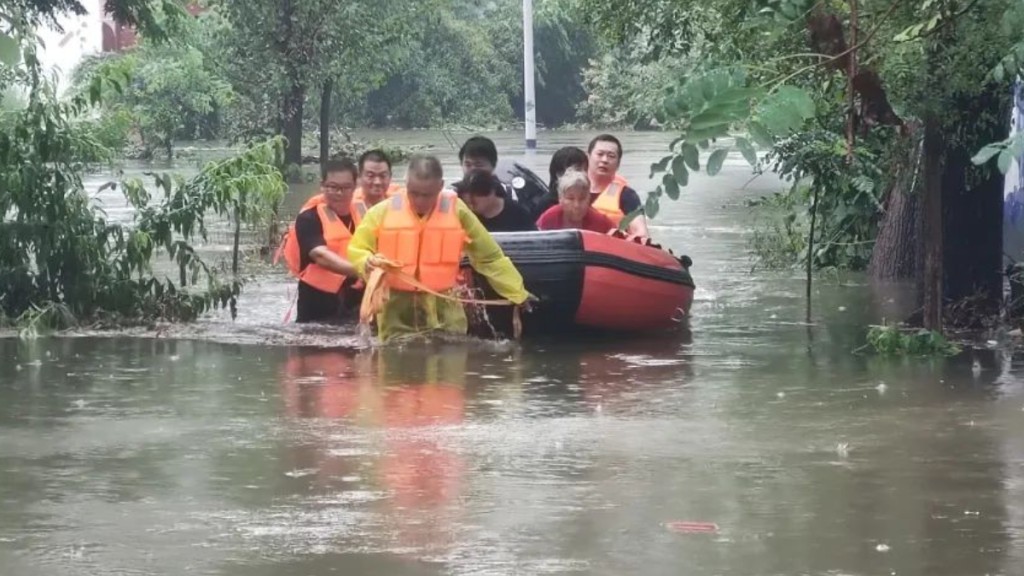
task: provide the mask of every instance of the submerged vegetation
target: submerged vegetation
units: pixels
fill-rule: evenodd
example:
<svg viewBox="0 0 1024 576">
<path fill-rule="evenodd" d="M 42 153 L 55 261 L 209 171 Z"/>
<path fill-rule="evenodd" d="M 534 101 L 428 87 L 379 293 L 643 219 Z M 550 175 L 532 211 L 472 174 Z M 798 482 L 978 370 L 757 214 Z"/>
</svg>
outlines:
<svg viewBox="0 0 1024 576">
<path fill-rule="evenodd" d="M 867 343 L 875 353 L 884 356 L 956 356 L 962 351 L 959 346 L 951 342 L 939 332 L 923 329 L 902 328 L 891 325 L 875 325 L 870 327 L 867 336 Z"/>
</svg>

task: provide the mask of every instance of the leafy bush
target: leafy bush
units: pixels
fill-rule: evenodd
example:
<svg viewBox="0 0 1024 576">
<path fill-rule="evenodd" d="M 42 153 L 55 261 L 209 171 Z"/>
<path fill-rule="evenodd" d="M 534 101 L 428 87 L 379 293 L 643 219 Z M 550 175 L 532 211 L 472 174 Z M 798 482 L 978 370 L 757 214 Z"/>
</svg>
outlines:
<svg viewBox="0 0 1024 576">
<path fill-rule="evenodd" d="M 107 83 L 108 88 L 101 96 L 101 113 L 93 128 L 99 140 L 113 149 L 121 152 L 129 143 L 137 143 L 143 157 L 159 154 L 172 157 L 174 140 L 218 138 L 221 113 L 234 99 L 230 86 L 212 73 L 200 46 L 186 44 L 187 36 L 171 44 L 152 44 L 144 39 L 139 47 L 128 53 L 94 56 L 83 61 L 74 73 L 75 87 L 80 95 L 94 86 L 93 80 L 97 78 L 118 79 L 117 83 Z"/>
<path fill-rule="evenodd" d="M 186 181 L 166 175 L 153 175 L 162 194 L 155 200 L 138 179 L 120 185 L 136 214 L 132 223 L 112 222 L 85 192 L 82 179 L 88 160 L 110 154 L 91 131 L 82 129 L 79 120 L 99 102 L 80 94 L 67 102 L 57 102 L 42 76 L 32 45 L 25 48 L 26 67 L 15 70 L 20 83 L 31 87 L 26 108 L 9 115 L 9 130 L 0 133 L 0 314 L 8 319 L 64 325 L 74 321 L 144 322 L 158 319 L 189 320 L 212 308 L 230 306 L 233 312 L 242 281 L 237 274 L 225 280 L 200 258 L 190 242 L 206 239 L 206 217 L 211 214 L 234 220 L 236 228 L 265 221 L 285 190 L 279 169 L 280 141 L 271 142 L 251 148 L 237 157 L 207 165 L 195 178 Z M 152 258 L 162 249 L 178 264 L 179 282 L 153 273 Z M 97 75 L 85 92 L 97 98 L 111 83 Z"/>
<path fill-rule="evenodd" d="M 941 333 L 924 329 L 904 330 L 892 325 L 875 325 L 870 327 L 867 336 L 868 345 L 878 354 L 888 356 L 955 356 L 961 352 L 960 347 L 946 339 Z"/>
</svg>

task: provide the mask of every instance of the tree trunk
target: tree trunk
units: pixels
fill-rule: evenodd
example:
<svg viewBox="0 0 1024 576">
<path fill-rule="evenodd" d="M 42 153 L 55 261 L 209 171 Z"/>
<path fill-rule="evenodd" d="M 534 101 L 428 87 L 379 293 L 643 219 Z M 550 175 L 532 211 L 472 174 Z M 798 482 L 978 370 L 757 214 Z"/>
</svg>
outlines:
<svg viewBox="0 0 1024 576">
<path fill-rule="evenodd" d="M 944 141 L 939 119 L 931 114 L 924 120 L 924 140 L 923 147 L 924 179 L 922 193 L 922 233 L 924 268 L 922 276 L 922 290 L 923 325 L 926 329 L 942 332 L 943 292 L 943 265 L 942 160 L 944 149 Z"/>
<path fill-rule="evenodd" d="M 986 91 L 968 101 L 955 103 L 956 108 L 968 117 L 993 118 L 997 120 L 981 120 L 973 125 L 974 131 L 973 138 L 961 143 L 955 149 L 947 151 L 943 178 L 947 187 L 944 197 L 947 238 L 944 264 L 947 271 L 945 285 L 947 299 L 954 302 L 969 298 L 974 299 L 964 311 L 968 313 L 968 320 L 973 324 L 982 317 L 998 314 L 1003 292 L 1003 257 L 1002 234 L 1004 200 L 1003 195 L 1003 176 L 990 164 L 976 168 L 969 159 L 983 144 L 1007 138 L 1008 126 L 1001 120 L 1009 115 L 1011 96 L 1007 91 L 990 87 Z"/>
<path fill-rule="evenodd" d="M 812 315 L 812 287 L 813 275 L 814 245 L 819 187 L 816 183 L 813 189 L 813 197 L 811 209 L 811 218 L 808 236 L 806 270 L 806 309 L 805 320 L 808 325 L 811 323 Z"/>
<path fill-rule="evenodd" d="M 305 98 L 305 86 L 297 79 L 293 79 L 289 90 L 286 95 L 282 110 L 283 122 L 283 134 L 287 141 L 287 145 L 285 153 L 285 164 L 291 164 L 300 165 L 302 160 L 303 111 Z"/>
<path fill-rule="evenodd" d="M 919 187 L 922 175 L 922 147 L 916 138 L 910 146 L 910 153 L 897 160 L 891 168 L 896 175 L 883 201 L 884 209 L 868 269 L 870 279 L 884 281 L 898 281 L 918 279 L 922 264 L 922 244 L 919 240 L 921 229 L 921 199 Z"/>
<path fill-rule="evenodd" d="M 333 89 L 334 83 L 333 79 L 327 79 L 322 86 L 320 108 L 319 130 L 320 130 L 319 138 L 321 178 L 326 178 L 326 169 L 327 163 L 330 157 L 330 118 Z"/>
<path fill-rule="evenodd" d="M 890 192 L 885 214 L 884 213 L 868 267 L 869 276 L 874 280 L 893 281 L 917 279 L 920 270 L 921 260 L 920 246 L 918 239 L 920 234 L 921 208 L 920 196 L 912 191 L 895 188 Z"/>
</svg>

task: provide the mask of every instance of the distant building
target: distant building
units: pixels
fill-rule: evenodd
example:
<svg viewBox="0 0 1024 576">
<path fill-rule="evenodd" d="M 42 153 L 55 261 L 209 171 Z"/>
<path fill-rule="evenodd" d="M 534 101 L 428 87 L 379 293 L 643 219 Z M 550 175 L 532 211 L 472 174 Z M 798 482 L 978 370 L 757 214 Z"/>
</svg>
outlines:
<svg viewBox="0 0 1024 576">
<path fill-rule="evenodd" d="M 138 34 L 133 27 L 115 22 L 109 14 L 103 8 L 104 0 L 97 0 L 99 7 L 99 13 L 103 14 L 102 21 L 102 46 L 101 50 L 103 53 L 122 52 L 135 46 L 138 42 Z M 186 9 L 192 16 L 196 16 L 206 9 L 193 2 L 187 5 Z"/>
<path fill-rule="evenodd" d="M 102 24 L 102 36 L 101 51 L 104 53 L 117 52 L 121 52 L 133 47 L 137 44 L 138 38 L 136 31 L 131 27 L 116 22 L 112 19 L 111 15 L 103 11 Z"/>
</svg>

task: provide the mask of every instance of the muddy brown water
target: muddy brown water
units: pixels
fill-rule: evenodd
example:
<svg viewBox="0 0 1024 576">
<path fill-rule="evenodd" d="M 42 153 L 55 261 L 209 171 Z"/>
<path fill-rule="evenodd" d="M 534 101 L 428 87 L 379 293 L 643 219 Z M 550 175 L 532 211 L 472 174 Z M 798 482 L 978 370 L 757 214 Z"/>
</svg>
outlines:
<svg viewBox="0 0 1024 576">
<path fill-rule="evenodd" d="M 692 257 L 698 290 L 689 329 L 671 336 L 575 341 L 437 343 L 367 349 L 351 331 L 281 325 L 292 283 L 270 275 L 246 291 L 237 322 L 218 317 L 167 331 L 21 341 L 0 338 L 0 574 L 6 575 L 646 574 L 699 575 L 1024 575 L 1024 394 L 1020 360 L 1000 349 L 968 353 L 952 361 L 886 360 L 851 353 L 863 343 L 864 326 L 900 307 L 899 291 L 869 288 L 858 276 L 822 280 L 816 290 L 815 324 L 803 325 L 803 283 L 796 273 L 750 273 L 748 198 L 777 189 L 778 181 L 751 178 L 741 160 L 730 160 L 722 176 L 695 178 L 679 203 L 665 203 L 653 229 L 660 241 Z M 639 182 L 669 142 L 664 135 L 628 135 L 624 175 Z M 551 150 L 586 136 L 543 133 L 541 151 L 525 160 L 543 174 Z M 518 134 L 498 136 L 501 151 L 522 156 Z M 444 143 L 438 134 L 408 133 L 405 141 Z M 454 151 L 441 147 L 447 169 L 454 170 Z M 288 199 L 298 207 L 307 191 L 299 190 Z"/>
</svg>

